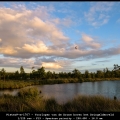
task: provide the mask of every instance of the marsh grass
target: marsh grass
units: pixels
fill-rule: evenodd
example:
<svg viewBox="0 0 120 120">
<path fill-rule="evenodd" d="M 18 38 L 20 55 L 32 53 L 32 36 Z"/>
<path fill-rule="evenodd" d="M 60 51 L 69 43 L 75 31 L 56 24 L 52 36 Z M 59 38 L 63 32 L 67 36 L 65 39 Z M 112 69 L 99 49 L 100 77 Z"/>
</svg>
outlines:
<svg viewBox="0 0 120 120">
<path fill-rule="evenodd" d="M 120 100 L 117 100 L 106 98 L 102 96 L 87 96 L 81 95 L 74 98 L 66 103 L 62 104 L 58 104 L 56 100 L 53 98 L 48 99 L 42 98 L 40 92 L 35 88 L 29 88 L 27 89 L 23 89 L 19 92 L 17 96 L 6 95 L 0 96 L 0 112 L 53 112 L 51 111 L 58 112 L 120 112 Z"/>
<path fill-rule="evenodd" d="M 78 96 L 71 101 L 67 102 L 69 103 L 64 104 L 64 110 L 68 112 L 76 112 L 80 111 L 81 112 L 83 111 L 88 112 L 92 111 L 93 112 L 113 112 L 117 111 L 117 112 L 119 111 L 120 113 L 120 100 L 116 100 L 108 98 L 106 98 L 102 96 L 88 96 L 80 95 L 82 96 Z"/>
<path fill-rule="evenodd" d="M 23 88 L 25 89 L 21 89 L 18 93 L 18 96 L 21 98 L 25 99 L 26 98 L 33 98 L 31 99 L 38 97 L 39 95 L 39 90 L 38 92 L 37 88 L 27 88 L 29 89 Z"/>
<path fill-rule="evenodd" d="M 39 80 L 9 80 L 3 81 L 5 80 L 0 80 L 0 89 L 17 89 L 22 88 L 27 86 L 36 85 L 40 85 L 51 84 L 55 84 L 70 83 L 75 83 L 88 82 L 103 81 L 108 80 L 106 81 L 111 80 L 120 80 L 120 78 L 93 78 L 95 79 L 91 78 L 56 78 L 58 79 L 53 79 Z"/>
<path fill-rule="evenodd" d="M 18 80 L 7 80 L 9 81 L 0 80 L 0 89 L 17 89 L 22 88 L 28 86 L 39 84 L 39 81 L 35 81 L 29 80 L 30 81 Z"/>
<path fill-rule="evenodd" d="M 61 78 L 57 78 L 59 79 L 50 79 L 38 82 L 41 84 L 55 84 L 68 83 L 78 83 L 82 81 L 77 78 L 63 78 L 65 79 Z"/>
<path fill-rule="evenodd" d="M 69 79 L 65 78 L 64 79 L 62 78 L 57 78 L 59 79 L 55 79 L 41 80 L 25 80 L 27 81 L 21 80 L 11 80 L 3 81 L 5 80 L 0 80 L 0 89 L 17 89 L 22 88 L 27 86 L 36 85 L 41 85 L 50 84 L 54 84 L 69 83 L 76 83 L 83 82 L 83 79 L 73 78 L 67 78 Z"/>
</svg>

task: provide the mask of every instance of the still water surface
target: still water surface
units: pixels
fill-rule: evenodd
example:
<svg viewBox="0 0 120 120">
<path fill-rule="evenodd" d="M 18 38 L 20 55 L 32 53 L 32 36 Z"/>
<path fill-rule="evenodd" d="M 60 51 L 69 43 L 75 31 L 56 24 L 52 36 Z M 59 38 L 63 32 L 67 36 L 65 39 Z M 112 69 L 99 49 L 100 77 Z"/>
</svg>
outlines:
<svg viewBox="0 0 120 120">
<path fill-rule="evenodd" d="M 58 84 L 50 85 L 41 85 L 29 86 L 32 87 L 36 87 L 37 89 L 42 91 L 42 94 L 44 98 L 54 97 L 59 103 L 66 102 L 71 99 L 78 95 L 100 95 L 111 98 L 113 99 L 115 95 L 118 98 L 116 99 L 120 99 L 120 81 L 100 81 L 98 82 L 91 82 L 75 83 Z M 0 95 L 6 94 L 17 95 L 17 93 L 18 93 L 20 89 L 15 89 L 11 90 L 0 90 Z M 28 88 L 30 87 L 24 87 L 26 88 L 21 88 L 23 89 Z"/>
</svg>

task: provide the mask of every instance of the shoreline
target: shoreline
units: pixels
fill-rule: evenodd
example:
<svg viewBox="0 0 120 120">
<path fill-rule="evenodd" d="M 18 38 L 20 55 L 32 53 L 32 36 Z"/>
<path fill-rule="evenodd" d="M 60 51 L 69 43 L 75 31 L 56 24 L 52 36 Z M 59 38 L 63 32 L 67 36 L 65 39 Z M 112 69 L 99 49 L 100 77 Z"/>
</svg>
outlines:
<svg viewBox="0 0 120 120">
<path fill-rule="evenodd" d="M 90 78 L 84 78 L 86 79 L 82 78 L 81 79 L 75 78 L 63 78 L 65 79 L 61 78 L 62 79 L 58 78 L 60 79 L 55 79 L 41 80 L 9 80 L 3 81 L 5 80 L 0 80 L 0 90 L 9 89 L 18 89 L 23 88 L 28 86 L 37 85 L 45 85 L 56 84 L 71 83 L 79 83 L 88 82 L 92 82 L 107 81 L 111 81 L 120 80 L 120 78 L 94 78 L 96 79 Z"/>
</svg>

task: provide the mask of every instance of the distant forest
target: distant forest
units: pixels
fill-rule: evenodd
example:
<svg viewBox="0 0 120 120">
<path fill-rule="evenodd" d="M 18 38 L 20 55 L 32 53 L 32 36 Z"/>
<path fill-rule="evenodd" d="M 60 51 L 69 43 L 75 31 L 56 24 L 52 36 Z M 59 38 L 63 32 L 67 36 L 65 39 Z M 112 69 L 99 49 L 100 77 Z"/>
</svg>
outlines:
<svg viewBox="0 0 120 120">
<path fill-rule="evenodd" d="M 71 72 L 61 72 L 57 73 L 49 71 L 46 72 L 44 67 L 38 68 L 40 69 L 35 70 L 33 66 L 32 68 L 32 72 L 30 73 L 26 73 L 24 70 L 23 66 L 20 67 L 20 72 L 18 71 L 16 71 L 13 73 L 6 72 L 6 71 L 3 67 L 1 71 L 0 69 L 0 80 L 28 80 L 33 79 L 38 80 L 53 79 L 58 79 L 63 78 L 61 79 L 68 78 L 66 79 L 73 78 L 83 79 L 86 78 L 94 78 L 92 79 L 99 78 L 120 78 L 120 66 L 114 64 L 114 69 L 111 71 L 107 69 L 109 68 L 106 68 L 102 70 L 98 70 L 95 72 L 90 72 L 87 70 L 86 69 L 84 73 L 82 73 L 77 69 L 75 69 Z"/>
</svg>

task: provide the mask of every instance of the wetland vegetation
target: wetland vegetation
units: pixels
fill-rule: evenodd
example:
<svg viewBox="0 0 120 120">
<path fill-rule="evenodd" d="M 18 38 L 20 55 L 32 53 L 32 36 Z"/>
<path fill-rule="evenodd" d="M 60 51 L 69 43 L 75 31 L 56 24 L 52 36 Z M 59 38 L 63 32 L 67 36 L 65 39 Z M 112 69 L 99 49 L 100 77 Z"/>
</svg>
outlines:
<svg viewBox="0 0 120 120">
<path fill-rule="evenodd" d="M 0 96 L 0 112 L 52 112 L 50 111 L 57 112 L 85 112 L 83 111 L 90 112 L 120 112 L 120 100 L 117 100 L 106 98 L 102 96 L 83 96 L 85 95 L 78 96 L 71 100 L 66 103 L 60 104 L 58 104 L 54 98 L 46 99 L 42 98 L 41 94 L 40 90 L 39 92 L 36 88 L 31 88 L 27 89 L 24 89 L 19 92 L 17 96 L 6 95 Z"/>
</svg>

